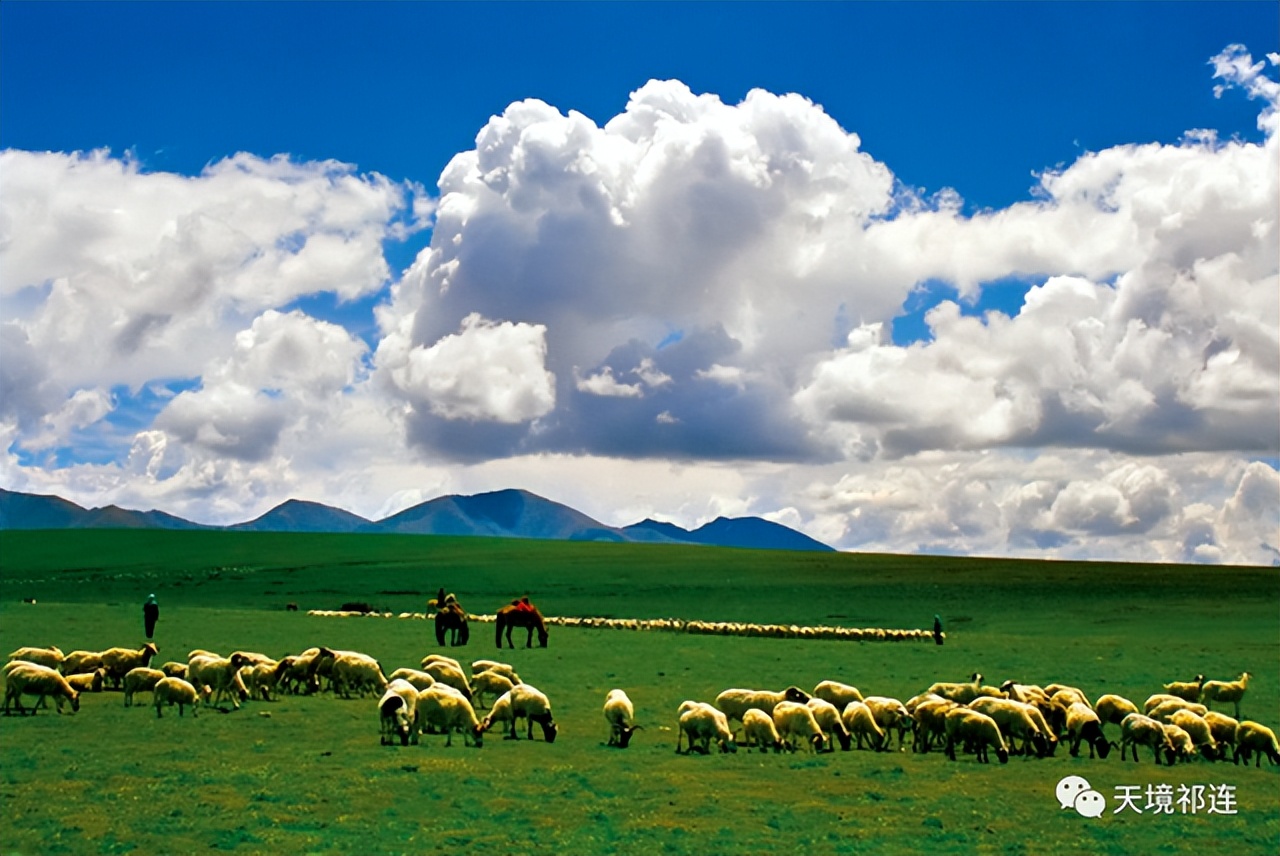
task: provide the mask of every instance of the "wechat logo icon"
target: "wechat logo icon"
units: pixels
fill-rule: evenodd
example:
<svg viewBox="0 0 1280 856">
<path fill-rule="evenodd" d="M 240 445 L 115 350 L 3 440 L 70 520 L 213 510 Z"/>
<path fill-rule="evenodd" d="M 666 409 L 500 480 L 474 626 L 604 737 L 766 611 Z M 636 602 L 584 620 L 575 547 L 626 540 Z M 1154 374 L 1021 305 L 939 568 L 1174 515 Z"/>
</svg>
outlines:
<svg viewBox="0 0 1280 856">
<path fill-rule="evenodd" d="M 1055 793 L 1062 809 L 1074 808 L 1081 816 L 1095 818 L 1101 816 L 1105 810 L 1106 801 L 1104 796 L 1092 788 L 1087 780 L 1079 776 L 1071 775 L 1063 778 L 1057 784 Z"/>
</svg>

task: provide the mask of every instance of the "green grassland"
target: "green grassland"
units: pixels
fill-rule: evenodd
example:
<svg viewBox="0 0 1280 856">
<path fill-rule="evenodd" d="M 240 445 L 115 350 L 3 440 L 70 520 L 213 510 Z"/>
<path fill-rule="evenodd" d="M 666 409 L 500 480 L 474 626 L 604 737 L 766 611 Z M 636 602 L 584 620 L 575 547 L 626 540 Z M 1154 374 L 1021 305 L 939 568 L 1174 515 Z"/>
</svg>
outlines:
<svg viewBox="0 0 1280 856">
<path fill-rule="evenodd" d="M 1169 768 L 1111 758 L 1012 759 L 1007 766 L 912 752 L 683 756 L 675 753 L 674 710 L 686 698 L 709 700 L 727 686 L 779 687 L 834 678 L 904 700 L 936 680 L 961 680 L 976 669 L 989 679 L 1074 683 L 1093 696 L 1115 691 L 1139 701 L 1172 679 L 1253 673 L 1243 716 L 1280 727 L 1280 577 L 1277 570 L 1057 563 L 425 537 L 199 532 L 58 531 L 0 533 L 0 654 L 22 645 L 57 645 L 65 651 L 141 644 L 140 603 L 150 591 L 160 596 L 159 659 L 183 659 L 191 648 L 260 650 L 277 657 L 319 644 L 366 651 L 391 670 L 437 650 L 429 622 L 396 619 L 308 617 L 304 611 L 358 599 L 392 611 L 421 611 L 440 585 L 456 593 L 470 612 L 489 612 L 526 591 L 548 615 L 691 618 L 866 627 L 928 627 L 940 612 L 950 634 L 946 645 L 749 638 L 552 627 L 550 647 L 501 654 L 552 699 L 562 737 L 554 744 L 504 741 L 492 733 L 480 750 L 428 734 L 417 747 L 380 747 L 373 701 L 291 696 L 191 718 L 123 706 L 120 693 L 86 694 L 77 716 L 0 717 L 0 853 L 236 853 L 761 853 L 806 848 L 812 853 L 1125 854 L 1280 852 L 1280 768 L 1198 762 Z M 1234 785 L 1237 814 L 1114 814 L 1116 785 Z M 601 703 L 615 685 L 629 691 L 644 729 L 626 751 L 606 748 Z M 1053 788 L 1065 774 L 1083 775 L 1108 799 L 1108 813 L 1094 820 L 1058 807 Z M 447 651 L 463 660 L 496 656 L 491 625 L 476 624 L 469 647 Z"/>
</svg>

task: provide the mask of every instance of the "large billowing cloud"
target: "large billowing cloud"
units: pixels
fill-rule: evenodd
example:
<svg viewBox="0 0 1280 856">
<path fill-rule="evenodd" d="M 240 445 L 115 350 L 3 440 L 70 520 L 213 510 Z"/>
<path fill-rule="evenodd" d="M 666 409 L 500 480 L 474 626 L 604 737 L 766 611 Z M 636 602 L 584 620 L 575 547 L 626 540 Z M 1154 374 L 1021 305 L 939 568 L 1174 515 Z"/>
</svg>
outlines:
<svg viewBox="0 0 1280 856">
<path fill-rule="evenodd" d="M 1280 85 L 1237 46 L 1212 59 L 1216 80 L 1259 100 L 1258 143 L 1191 130 L 1180 143 L 1119 145 L 1044 173 L 1027 202 L 968 216 L 952 191 L 925 197 L 905 187 L 814 102 L 756 90 L 736 105 L 672 81 L 650 81 L 606 124 L 532 100 L 509 105 L 442 172 L 430 247 L 396 280 L 381 245 L 422 225 L 432 206 L 416 188 L 335 164 L 235 156 L 191 177 L 145 172 L 134 161 L 95 154 L 0 153 L 0 435 L 5 486 L 165 509 L 218 523 L 244 519 L 291 495 L 331 502 L 374 517 L 439 494 L 525 486 L 619 525 L 653 514 L 693 526 L 719 514 L 762 514 L 848 549 L 1262 563 L 1280 562 L 1280 393 Z M 295 308 L 302 295 L 361 298 L 384 293 L 374 343 Z M 892 332 L 911 295 L 942 282 L 958 295 L 927 311 L 928 337 L 905 345 Z M 977 315 L 972 306 L 991 283 L 1012 278 L 1028 283 L 1018 310 Z M 131 428 L 119 402 L 150 397 L 154 418 Z M 107 451 L 59 464 L 58 451 L 86 439 Z"/>
</svg>

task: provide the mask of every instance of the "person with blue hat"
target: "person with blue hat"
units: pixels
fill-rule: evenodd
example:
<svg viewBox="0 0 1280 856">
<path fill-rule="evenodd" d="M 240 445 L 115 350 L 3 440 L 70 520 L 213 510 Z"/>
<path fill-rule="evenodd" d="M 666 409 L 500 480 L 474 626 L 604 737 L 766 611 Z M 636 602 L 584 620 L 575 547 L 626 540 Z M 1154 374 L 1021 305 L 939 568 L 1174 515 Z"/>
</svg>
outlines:
<svg viewBox="0 0 1280 856">
<path fill-rule="evenodd" d="M 152 639 L 155 627 L 159 614 L 159 608 L 156 599 L 156 595 L 152 592 L 143 606 L 144 626 L 146 639 Z"/>
</svg>

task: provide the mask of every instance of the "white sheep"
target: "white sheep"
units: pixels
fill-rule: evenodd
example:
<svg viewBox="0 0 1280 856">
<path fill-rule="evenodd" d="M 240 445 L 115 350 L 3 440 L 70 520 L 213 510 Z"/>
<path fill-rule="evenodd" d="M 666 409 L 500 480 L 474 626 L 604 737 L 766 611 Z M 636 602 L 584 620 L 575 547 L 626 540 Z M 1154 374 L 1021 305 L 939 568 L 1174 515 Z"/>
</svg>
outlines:
<svg viewBox="0 0 1280 856">
<path fill-rule="evenodd" d="M 124 706 L 129 707 L 133 705 L 134 696 L 139 692 L 153 692 L 156 684 L 166 676 L 162 671 L 146 667 L 136 667 L 125 674 L 123 683 L 124 695 Z"/>
<path fill-rule="evenodd" d="M 1178 760 L 1185 762 L 1197 757 L 1198 753 L 1193 740 L 1189 733 L 1179 726 L 1171 723 L 1162 723 L 1162 727 L 1169 739 Z"/>
<path fill-rule="evenodd" d="M 1235 718 L 1216 711 L 1208 711 L 1202 716 L 1210 727 L 1214 740 L 1222 746 L 1234 746 L 1239 722 Z"/>
<path fill-rule="evenodd" d="M 211 688 L 205 684 L 199 691 L 189 682 L 180 678 L 167 676 L 160 679 L 152 689 L 154 706 L 158 718 L 162 717 L 162 707 L 178 705 L 179 715 L 183 717 L 185 707 L 191 707 L 194 718 L 198 715 L 199 706 L 203 703 L 207 703 L 212 694 Z"/>
<path fill-rule="evenodd" d="M 832 680 L 824 680 L 815 686 L 812 695 L 831 703 L 841 710 L 845 709 L 851 701 L 863 701 L 863 696 L 857 687 Z"/>
<path fill-rule="evenodd" d="M 402 680 L 406 681 L 412 685 L 418 690 L 426 689 L 436 683 L 435 678 L 428 673 L 417 669 L 407 668 L 399 668 L 387 676 L 388 682 L 396 680 Z"/>
<path fill-rule="evenodd" d="M 6 678 L 5 696 L 3 709 L 7 714 L 12 703 L 21 715 L 26 713 L 20 698 L 23 694 L 35 696 L 39 699 L 49 696 L 54 696 L 57 712 L 61 715 L 64 701 L 68 701 L 73 712 L 77 712 L 80 708 L 78 691 L 71 687 L 64 676 L 54 669 L 37 664 L 23 662 L 8 671 Z"/>
<path fill-rule="evenodd" d="M 871 711 L 877 723 L 888 736 L 897 731 L 899 751 L 903 751 L 906 731 L 914 729 L 914 721 L 904 704 L 896 698 L 876 696 L 868 696 L 862 699 Z"/>
<path fill-rule="evenodd" d="M 65 656 L 61 650 L 54 645 L 47 648 L 31 647 L 21 647 L 8 655 L 8 661 L 21 661 L 33 663 L 57 670 L 60 668 Z"/>
<path fill-rule="evenodd" d="M 247 690 L 239 676 L 241 664 L 228 658 L 198 655 L 189 661 L 188 666 L 187 682 L 193 685 L 208 685 L 213 691 L 213 704 L 217 704 L 226 698 L 230 698 L 234 709 L 239 710 L 241 700 L 247 699 L 248 695 Z"/>
<path fill-rule="evenodd" d="M 1179 699 L 1172 699 L 1164 702 L 1147 711 L 1145 715 L 1164 723 L 1168 723 L 1172 715 L 1179 711 L 1189 711 L 1201 716 L 1208 712 L 1207 706 Z"/>
<path fill-rule="evenodd" d="M 456 661 L 449 662 L 451 658 L 444 657 L 440 655 L 431 655 L 422 662 L 422 670 L 432 675 L 438 683 L 443 683 L 456 689 L 469 701 L 473 698 L 474 693 L 466 675 Z"/>
<path fill-rule="evenodd" d="M 1234 717 L 1240 719 L 1240 702 L 1247 688 L 1252 675 L 1246 671 L 1235 681 L 1205 681 L 1201 687 L 1199 702 L 1207 706 L 1212 701 L 1234 703 Z"/>
<path fill-rule="evenodd" d="M 152 659 L 158 652 L 158 648 L 154 643 L 148 642 L 142 648 L 137 650 L 119 647 L 110 648 L 101 653 L 103 666 L 113 686 L 119 686 L 125 675 L 134 668 L 143 667 L 149 667 Z"/>
<path fill-rule="evenodd" d="M 1050 696 L 1044 689 L 1036 685 L 1020 684 L 1010 679 L 1001 685 L 1000 689 L 1006 693 L 1010 699 L 1028 704 L 1040 705 L 1047 702 Z"/>
<path fill-rule="evenodd" d="M 967 704 L 976 698 L 981 692 L 983 676 L 976 672 L 971 675 L 970 681 L 966 683 L 944 682 L 935 682 L 925 692 L 962 704 Z"/>
<path fill-rule="evenodd" d="M 1038 757 L 1046 757 L 1052 753 L 1056 740 L 1048 733 L 1047 724 L 1034 705 L 1010 699 L 1001 699 L 981 697 L 970 703 L 968 707 L 991 717 L 1006 736 L 1011 752 L 1015 747 L 1014 740 L 1021 739 L 1021 746 L 1017 749 L 1024 755 L 1033 750 Z"/>
<path fill-rule="evenodd" d="M 776 753 L 782 752 L 784 747 L 771 715 L 759 709 L 752 708 L 745 712 L 743 716 L 743 744 L 749 749 L 754 746 L 766 753 L 771 749 Z"/>
<path fill-rule="evenodd" d="M 913 715 L 915 723 L 915 735 L 914 748 L 916 752 L 929 752 L 936 740 L 945 744 L 946 737 L 945 726 L 945 717 L 951 710 L 961 706 L 956 702 L 935 695 L 934 700 L 924 701 L 916 706 Z"/>
<path fill-rule="evenodd" d="M 401 679 L 388 680 L 386 690 L 378 703 L 381 745 L 391 745 L 395 737 L 399 737 L 402 746 L 418 743 L 418 732 L 416 727 L 418 695 L 418 689 L 408 682 Z"/>
<path fill-rule="evenodd" d="M 486 671 L 492 671 L 507 677 L 514 685 L 523 682 L 515 671 L 512 665 L 494 660 L 486 659 L 479 659 L 471 662 L 472 674 L 476 675 Z"/>
<path fill-rule="evenodd" d="M 1138 761 L 1138 746 L 1146 745 L 1152 748 L 1156 764 L 1161 764 L 1160 756 L 1163 751 L 1169 765 L 1173 765 L 1175 750 L 1161 722 L 1143 714 L 1131 713 L 1121 721 L 1121 742 L 1122 760 L 1127 759 L 1127 750 L 1132 745 L 1134 762 Z"/>
<path fill-rule="evenodd" d="M 85 674 L 91 673 L 97 669 L 103 667 L 102 653 L 93 651 L 77 650 L 66 655 L 61 664 L 60 668 L 62 675 Z"/>
<path fill-rule="evenodd" d="M 1128 699 L 1116 694 L 1104 694 L 1098 698 L 1094 708 L 1099 718 L 1103 724 L 1120 724 L 1128 714 L 1138 712 L 1137 706 Z"/>
<path fill-rule="evenodd" d="M 698 751 L 704 754 L 710 754 L 710 741 L 715 740 L 722 753 L 736 752 L 737 747 L 725 713 L 716 707 L 702 702 L 686 701 L 681 704 L 679 711 L 677 744 L 676 752 L 680 754 L 681 738 L 688 738 L 688 752 Z"/>
<path fill-rule="evenodd" d="M 497 722 L 509 722 L 510 726 L 505 739 L 517 740 L 516 721 L 521 718 L 525 718 L 527 722 L 527 738 L 532 739 L 532 728 L 535 721 L 540 725 L 546 742 L 551 743 L 556 739 L 558 728 L 554 721 L 549 700 L 545 694 L 531 685 L 522 683 L 514 686 L 496 700 L 490 712 L 483 720 L 482 729 L 488 732 Z"/>
<path fill-rule="evenodd" d="M 842 751 L 850 751 L 852 744 L 852 738 L 841 717 L 841 711 L 832 703 L 819 698 L 812 698 L 807 704 L 824 733 L 833 735 L 840 744 Z M 834 751 L 833 747 L 828 746 L 829 751 Z"/>
<path fill-rule="evenodd" d="M 242 667 L 239 673 L 241 679 L 250 698 L 260 698 L 266 701 L 271 701 L 270 691 L 277 686 L 286 666 L 279 661 L 269 660 L 248 664 Z"/>
<path fill-rule="evenodd" d="M 1166 693 L 1191 702 L 1198 702 L 1202 684 L 1206 677 L 1202 674 L 1198 674 L 1192 682 L 1181 682 L 1175 681 L 1163 685 Z"/>
<path fill-rule="evenodd" d="M 1254 721 L 1245 720 L 1239 723 L 1235 737 L 1236 745 L 1232 762 L 1238 765 L 1242 757 L 1247 765 L 1251 754 L 1256 753 L 1255 767 L 1260 767 L 1261 759 L 1265 755 L 1273 765 L 1280 764 L 1280 743 L 1272 729 Z"/>
<path fill-rule="evenodd" d="M 483 706 L 482 697 L 488 694 L 496 698 L 507 692 L 516 684 L 505 675 L 493 670 L 486 670 L 473 675 L 469 681 L 474 694 L 473 701 L 476 706 Z"/>
<path fill-rule="evenodd" d="M 604 717 L 609 726 L 608 745 L 627 748 L 635 730 L 642 728 L 634 723 L 634 705 L 624 690 L 615 688 L 610 690 L 605 699 L 603 707 Z"/>
<path fill-rule="evenodd" d="M 166 676 L 184 678 L 186 678 L 188 667 L 186 663 L 181 663 L 174 661 L 167 661 L 159 668 Z"/>
<path fill-rule="evenodd" d="M 974 710 L 963 707 L 956 707 L 945 714 L 946 752 L 950 760 L 956 760 L 955 744 L 963 741 L 966 751 L 973 750 L 979 763 L 989 763 L 989 748 L 995 748 L 999 762 L 1007 765 L 1009 756 L 1008 749 L 996 723 L 991 717 Z"/>
<path fill-rule="evenodd" d="M 1094 758 L 1095 753 L 1104 760 L 1110 752 L 1110 745 L 1103 734 L 1102 727 L 1103 723 L 1096 712 L 1088 705 L 1076 701 L 1069 706 L 1067 712 L 1067 737 L 1071 742 L 1070 755 L 1074 757 L 1079 753 L 1079 745 L 1082 740 L 1087 742 L 1090 748 L 1090 759 Z"/>
<path fill-rule="evenodd" d="M 79 674 L 67 676 L 68 683 L 79 692 L 102 692 L 106 672 L 101 667 L 90 674 Z"/>
<path fill-rule="evenodd" d="M 754 708 L 770 713 L 781 701 L 789 701 L 804 705 L 811 698 L 809 694 L 795 686 L 791 686 L 779 692 L 751 689 L 733 688 L 722 691 L 715 699 L 714 706 L 726 715 L 728 720 L 740 721 L 747 710 Z"/>
<path fill-rule="evenodd" d="M 1144 703 L 1142 713 L 1149 716 L 1150 711 L 1162 704 L 1171 703 L 1189 703 L 1179 697 L 1166 693 L 1156 693 L 1148 697 Z"/>
<path fill-rule="evenodd" d="M 846 729 L 856 741 L 857 748 L 862 750 L 864 737 L 872 750 L 879 751 L 885 747 L 886 735 L 877 722 L 870 708 L 862 701 L 851 701 L 846 705 L 841 717 Z"/>
<path fill-rule="evenodd" d="M 384 675 L 379 663 L 371 656 L 359 652 L 349 651 L 337 652 L 333 663 L 332 684 L 335 693 L 347 699 L 353 691 L 362 695 L 371 691 L 375 694 L 380 694 L 385 691 L 388 681 Z"/>
<path fill-rule="evenodd" d="M 1208 722 L 1200 715 L 1188 710 L 1183 710 L 1174 712 L 1169 720 L 1169 724 L 1179 727 L 1190 736 L 1197 752 L 1203 757 L 1209 760 L 1218 760 L 1223 757 L 1223 753 L 1213 735 L 1212 729 Z"/>
<path fill-rule="evenodd" d="M 464 734 L 464 743 L 470 743 L 479 749 L 483 744 L 483 728 L 468 700 L 457 690 L 438 682 L 427 689 L 419 691 L 416 707 L 417 716 L 415 730 L 424 731 L 429 727 L 442 730 L 446 735 L 446 746 L 451 746 L 452 733 L 458 729 Z"/>
<path fill-rule="evenodd" d="M 783 701 L 774 706 L 772 713 L 775 725 L 782 740 L 793 752 L 796 747 L 796 739 L 802 739 L 809 747 L 811 752 L 819 752 L 827 745 L 828 739 L 818 723 L 811 708 L 805 703 Z"/>
</svg>

